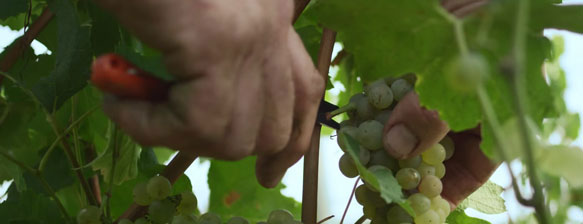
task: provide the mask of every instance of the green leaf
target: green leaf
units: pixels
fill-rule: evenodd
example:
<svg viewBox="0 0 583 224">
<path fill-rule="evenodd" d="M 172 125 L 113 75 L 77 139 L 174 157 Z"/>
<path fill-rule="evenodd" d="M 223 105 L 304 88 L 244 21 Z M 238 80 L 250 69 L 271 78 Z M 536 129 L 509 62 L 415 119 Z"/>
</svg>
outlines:
<svg viewBox="0 0 583 224">
<path fill-rule="evenodd" d="M 71 1 L 65 0 L 54 0 L 50 7 L 55 14 L 58 27 L 58 48 L 57 46 L 55 68 L 48 77 L 41 79 L 33 89 L 34 94 L 48 111 L 56 111 L 67 100 L 85 86 L 90 74 L 89 70 L 92 58 L 90 39 L 90 28 L 81 25 L 75 7 Z"/>
<path fill-rule="evenodd" d="M 110 13 L 97 6 L 94 2 L 88 0 L 89 9 L 89 13 L 91 17 L 92 21 L 91 32 L 91 41 L 92 47 L 94 54 L 98 56 L 102 54 L 114 52 L 115 48 L 121 40 L 120 32 L 119 30 L 120 28 L 118 23 L 114 16 Z"/>
<path fill-rule="evenodd" d="M 219 214 L 225 220 L 233 216 L 242 216 L 253 222 L 261 221 L 266 219 L 271 211 L 275 209 L 285 209 L 289 211 L 298 219 L 300 214 L 300 204 L 291 198 L 283 196 L 280 191 L 286 186 L 279 184 L 276 188 L 266 189 L 259 185 L 255 176 L 255 157 L 251 157 L 235 162 L 231 162 L 212 160 L 208 175 L 208 180 L 209 188 L 212 189 L 210 197 L 210 204 L 209 211 Z"/>
<path fill-rule="evenodd" d="M 435 58 L 439 58 L 444 49 L 451 48 L 452 27 L 449 23 L 439 12 L 440 7 L 437 1 L 413 0 L 403 1 L 370 0 L 362 1 L 340 0 L 320 0 L 312 7 L 323 25 L 338 32 L 338 38 L 342 41 L 347 52 L 354 54 L 356 69 L 364 80 L 374 80 L 381 77 L 390 76 L 396 76 L 410 72 L 418 72 L 423 66 L 432 62 Z"/>
<path fill-rule="evenodd" d="M 29 1 L 17 0 L 4 0 L 2 3 L 2 7 L 0 7 L 0 20 L 2 20 L 12 16 L 15 16 L 21 13 L 23 13 L 27 11 Z"/>
<path fill-rule="evenodd" d="M 544 150 L 540 150 L 536 158 L 536 163 L 541 170 L 549 174 L 564 178 L 571 186 L 576 188 L 583 187 L 583 175 L 581 175 L 580 168 L 583 161 L 583 151 L 581 148 L 565 146 L 562 146 L 549 146 Z"/>
<path fill-rule="evenodd" d="M 48 159 L 47 164 L 44 168 L 41 174 L 48 184 L 54 191 L 58 191 L 63 188 L 72 185 L 76 180 L 69 162 L 67 161 L 63 161 L 66 157 L 62 149 L 58 148 L 51 153 Z M 27 187 L 28 189 L 37 191 L 48 196 L 49 195 L 44 188 L 43 183 L 39 181 L 38 177 L 34 175 L 29 173 L 25 173 L 24 177 L 26 181 Z"/>
<path fill-rule="evenodd" d="M 104 182 L 109 182 L 111 176 L 111 172 L 114 171 L 113 182 L 118 185 L 128 180 L 134 179 L 138 174 L 138 162 L 141 150 L 141 148 L 128 136 L 124 134 L 118 133 L 117 143 L 112 139 L 110 142 L 109 146 L 105 153 L 99 156 L 92 164 L 93 170 L 99 170 L 103 176 Z M 113 171 L 113 155 L 114 147 L 117 147 L 119 154 L 116 160 L 115 168 Z"/>
<path fill-rule="evenodd" d="M 21 192 L 18 192 L 14 186 L 11 186 L 8 190 L 8 199 L 0 205 L 0 217 L 2 217 L 2 222 L 11 224 L 22 223 L 38 224 L 45 223 L 67 223 L 59 211 L 56 202 L 37 191 L 29 190 Z"/>
<path fill-rule="evenodd" d="M 393 203 L 393 202 L 397 203 L 407 211 L 411 214 L 414 214 L 412 209 L 405 199 L 403 194 L 402 189 L 398 182 L 393 175 L 390 169 L 381 169 L 371 172 L 365 167 L 360 163 L 359 156 L 360 148 L 358 143 L 350 136 L 346 135 L 341 131 L 342 138 L 345 139 L 346 150 L 353 159 L 356 165 L 359 172 L 360 178 L 367 182 L 375 189 L 379 191 L 381 196 L 387 204 Z"/>
<path fill-rule="evenodd" d="M 541 28 L 547 28 L 562 29 L 578 33 L 583 33 L 583 25 L 579 21 L 583 20 L 583 5 L 543 5 L 533 9 L 533 11 L 531 12 L 533 23 L 534 24 Z M 540 15 L 546 15 L 544 16 L 538 16 Z"/>
<path fill-rule="evenodd" d="M 125 43 L 120 44 L 115 50 L 115 52 L 134 64 L 134 65 L 156 77 L 160 78 L 164 80 L 171 81 L 175 79 L 174 76 L 170 75 L 166 69 L 163 61 L 161 53 L 153 49 L 142 46 L 142 42 L 137 42 L 139 43 L 134 43 L 139 45 L 141 52 L 135 50 L 136 47 L 132 47 Z"/>
<path fill-rule="evenodd" d="M 490 181 L 488 181 L 477 190 L 465 199 L 457 208 L 464 210 L 467 208 L 472 208 L 483 213 L 488 214 L 497 214 L 502 213 L 506 211 L 505 200 L 501 196 L 504 190 L 502 187 Z"/>
<path fill-rule="evenodd" d="M 480 219 L 468 216 L 466 214 L 463 210 L 457 209 L 456 208 L 447 218 L 446 223 L 451 224 L 489 224 L 490 222 Z"/>
<path fill-rule="evenodd" d="M 43 44 L 49 50 L 53 52 L 54 53 L 56 53 L 58 49 L 58 34 L 57 30 L 58 30 L 57 20 L 53 19 L 46 26 L 39 34 L 36 38 L 36 40 L 37 40 Z"/>
</svg>

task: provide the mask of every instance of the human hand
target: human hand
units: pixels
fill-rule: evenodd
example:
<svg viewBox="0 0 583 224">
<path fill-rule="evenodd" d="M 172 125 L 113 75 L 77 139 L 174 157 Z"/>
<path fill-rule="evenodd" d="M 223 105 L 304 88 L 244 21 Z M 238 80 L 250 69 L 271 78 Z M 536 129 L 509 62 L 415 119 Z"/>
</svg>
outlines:
<svg viewBox="0 0 583 224">
<path fill-rule="evenodd" d="M 144 42 L 162 52 L 169 72 L 177 77 L 178 82 L 170 88 L 167 101 L 151 102 L 123 99 L 114 99 L 106 101 L 104 108 L 107 115 L 135 140 L 144 145 L 160 145 L 220 159 L 235 160 L 251 155 L 258 155 L 256 171 L 259 182 L 265 187 L 274 187 L 280 180 L 287 169 L 301 158 L 309 147 L 310 139 L 315 122 L 317 107 L 324 89 L 324 80 L 316 71 L 301 41 L 291 26 L 293 2 L 284 0 L 222 1 L 193 0 L 189 1 L 169 0 L 165 1 L 149 0 L 135 1 L 95 0 L 111 11 L 121 22 Z"/>
</svg>

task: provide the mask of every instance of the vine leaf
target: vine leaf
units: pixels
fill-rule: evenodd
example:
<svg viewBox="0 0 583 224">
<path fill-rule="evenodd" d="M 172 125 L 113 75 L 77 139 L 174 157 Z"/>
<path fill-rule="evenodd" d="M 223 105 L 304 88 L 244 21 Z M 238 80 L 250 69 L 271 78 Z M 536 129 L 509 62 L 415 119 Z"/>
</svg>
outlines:
<svg viewBox="0 0 583 224">
<path fill-rule="evenodd" d="M 14 185 L 9 188 L 7 192 L 9 196 L 6 201 L 0 204 L 0 215 L 3 223 L 68 223 L 62 216 L 54 202 L 48 196 L 42 195 L 38 190 L 30 189 L 19 193 Z"/>
<path fill-rule="evenodd" d="M 285 209 L 291 212 L 297 220 L 300 216 L 300 204 L 293 199 L 282 195 L 281 191 L 285 186 L 281 184 L 272 189 L 266 189 L 260 186 L 256 179 L 254 170 L 255 164 L 255 157 L 250 157 L 237 162 L 211 160 L 211 163 L 208 175 L 208 180 L 209 188 L 211 189 L 209 210 L 220 215 L 226 220 L 233 216 L 241 216 L 246 218 L 253 223 L 260 221 L 264 221 L 271 211 L 275 209 Z"/>
<path fill-rule="evenodd" d="M 120 134 L 123 136 L 118 137 L 117 144 L 119 152 L 119 156 L 116 161 L 116 165 L 114 173 L 113 182 L 118 185 L 128 180 L 133 179 L 138 175 L 138 162 L 141 150 L 141 148 L 128 136 L 124 134 Z M 114 138 L 111 138 L 109 146 L 104 154 L 100 155 L 92 164 L 93 169 L 101 171 L 105 182 L 109 181 L 111 177 L 112 165 L 112 156 L 114 144 Z"/>
<path fill-rule="evenodd" d="M 501 196 L 504 190 L 502 187 L 490 181 L 488 181 L 482 186 L 477 190 L 465 199 L 458 207 L 458 208 L 463 210 L 467 208 L 472 208 L 483 213 L 488 214 L 497 214 L 502 213 L 506 211 L 505 200 Z"/>
<path fill-rule="evenodd" d="M 446 223 L 451 224 L 490 224 L 490 222 L 480 219 L 468 216 L 464 211 L 460 209 L 455 209 L 447 218 Z"/>
<path fill-rule="evenodd" d="M 381 196 L 387 204 L 393 203 L 397 203 L 406 210 L 410 214 L 413 216 L 414 212 L 411 207 L 405 199 L 401 187 L 396 179 L 393 175 L 390 169 L 383 169 L 375 170 L 375 172 L 371 172 L 360 163 L 359 157 L 360 147 L 356 140 L 342 132 L 338 134 L 343 136 L 339 139 L 344 139 L 346 147 L 346 152 L 351 156 L 357 167 L 361 179 L 362 179 L 375 189 L 379 191 Z"/>
<path fill-rule="evenodd" d="M 28 1 L 16 0 L 6 0 L 2 2 L 2 6 L 0 9 L 0 20 L 6 19 L 6 18 L 18 15 L 18 14 L 26 12 L 28 8 Z"/>
<path fill-rule="evenodd" d="M 540 169 L 549 174 L 564 178 L 572 187 L 577 188 L 583 187 L 583 175 L 581 175 L 580 168 L 583 161 L 583 151 L 581 148 L 575 147 L 556 145 L 558 146 L 550 146 L 543 150 L 538 151 L 537 160 L 537 164 Z"/>
</svg>

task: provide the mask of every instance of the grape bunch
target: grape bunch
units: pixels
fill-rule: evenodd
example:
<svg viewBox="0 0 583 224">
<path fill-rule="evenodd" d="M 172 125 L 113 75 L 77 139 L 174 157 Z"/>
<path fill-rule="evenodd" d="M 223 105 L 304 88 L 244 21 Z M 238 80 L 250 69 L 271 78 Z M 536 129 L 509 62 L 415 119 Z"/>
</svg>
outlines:
<svg viewBox="0 0 583 224">
<path fill-rule="evenodd" d="M 394 174 L 415 213 L 414 218 L 397 204 L 387 204 L 381 197 L 379 192 L 371 187 L 365 182 L 356 188 L 355 195 L 357 202 L 363 206 L 363 212 L 365 217 L 371 220 L 371 223 L 410 223 L 425 224 L 444 223 L 450 212 L 450 203 L 441 197 L 442 184 L 440 179 L 444 177 L 446 171 L 443 162 L 452 157 L 454 150 L 453 140 L 446 136 L 442 141 L 419 155 L 408 159 L 398 160 L 390 156 L 383 148 L 382 139 L 383 129 L 391 114 L 393 108 L 408 92 L 412 91 L 415 80 L 414 76 L 409 75 L 398 79 L 381 79 L 371 83 L 364 88 L 364 93 L 359 93 L 352 96 L 348 104 L 330 113 L 330 117 L 343 113 L 347 113 L 349 119 L 342 122 L 339 132 L 356 139 L 359 144 L 359 150 L 358 161 L 372 172 L 381 169 L 388 169 Z M 345 153 L 339 160 L 339 167 L 342 174 L 350 178 L 358 177 L 359 173 L 354 160 L 346 151 L 343 135 L 339 134 L 337 139 L 340 147 Z"/>
</svg>

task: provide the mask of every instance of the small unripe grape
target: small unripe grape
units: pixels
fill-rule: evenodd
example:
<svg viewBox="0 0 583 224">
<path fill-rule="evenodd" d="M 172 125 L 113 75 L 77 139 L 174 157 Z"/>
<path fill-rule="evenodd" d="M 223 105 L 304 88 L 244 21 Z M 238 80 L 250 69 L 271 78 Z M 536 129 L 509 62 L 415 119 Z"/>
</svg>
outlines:
<svg viewBox="0 0 583 224">
<path fill-rule="evenodd" d="M 455 151 L 455 145 L 453 141 L 450 136 L 446 136 L 438 143 L 441 144 L 443 146 L 446 152 L 445 160 L 446 160 L 450 159 L 453 155 Z"/>
<path fill-rule="evenodd" d="M 436 197 L 437 196 L 441 194 L 442 190 L 442 184 L 440 180 L 440 179 L 435 176 L 431 175 L 430 175 L 423 177 L 420 183 L 418 188 L 421 193 L 430 198 Z"/>
<path fill-rule="evenodd" d="M 435 224 L 440 223 L 440 218 L 438 214 L 434 211 L 432 210 L 428 210 L 428 211 L 422 214 L 415 217 L 414 220 L 416 224 Z"/>
<path fill-rule="evenodd" d="M 163 200 L 161 201 L 154 201 L 149 205 L 148 209 L 148 213 L 150 220 L 154 223 L 167 223 L 171 221 L 176 211 L 175 205 L 171 202 L 167 200 Z"/>
<path fill-rule="evenodd" d="M 153 200 L 150 196 L 147 191 L 147 184 L 142 182 L 135 185 L 133 191 L 133 200 L 136 204 L 144 206 L 149 205 L 152 201 Z"/>
<path fill-rule="evenodd" d="M 349 119 L 347 120 L 343 120 L 343 121 L 339 123 L 341 129 L 342 128 L 350 126 L 354 127 L 357 126 L 353 123 L 355 123 L 353 120 Z"/>
<path fill-rule="evenodd" d="M 193 224 L 197 223 L 197 220 L 195 216 L 189 215 L 181 215 L 177 216 L 173 216 L 175 217 L 172 219 L 172 224 Z"/>
<path fill-rule="evenodd" d="M 384 125 L 374 120 L 370 120 L 364 122 L 359 125 L 359 129 L 360 135 L 358 140 L 361 145 L 366 148 L 370 150 L 377 150 L 383 148 L 382 137 Z"/>
<path fill-rule="evenodd" d="M 149 224 L 149 222 L 146 218 L 142 217 L 138 219 L 133 223 L 136 224 Z"/>
<path fill-rule="evenodd" d="M 363 214 L 366 218 L 371 219 L 373 219 L 375 217 L 376 213 L 376 207 L 371 205 L 364 205 L 363 208 Z"/>
<path fill-rule="evenodd" d="M 364 166 L 366 166 L 370 160 L 371 156 L 371 155 L 370 151 L 365 148 L 361 146 L 358 148 L 360 148 L 359 155 L 359 159 L 360 163 Z"/>
<path fill-rule="evenodd" d="M 171 184 L 167 178 L 162 176 L 153 176 L 148 182 L 147 187 L 147 191 L 150 197 L 155 200 L 160 200 L 164 199 L 170 195 L 172 188 Z"/>
<path fill-rule="evenodd" d="M 368 99 L 369 103 L 378 109 L 384 109 L 388 107 L 392 104 L 393 100 L 393 94 L 391 89 L 387 85 L 383 79 L 371 83 L 365 90 L 365 93 Z"/>
<path fill-rule="evenodd" d="M 281 209 L 277 209 L 279 210 L 274 210 L 271 212 L 270 213 L 267 222 L 269 224 L 284 224 L 289 221 L 293 221 L 294 219 L 292 215 L 289 211 Z"/>
<path fill-rule="evenodd" d="M 409 196 L 408 200 L 411 205 L 411 206 L 417 215 L 423 214 L 431 208 L 431 200 L 427 197 L 424 195 L 420 193 L 416 193 L 410 196 Z"/>
<path fill-rule="evenodd" d="M 366 97 L 364 98 L 362 98 L 356 102 L 356 109 L 359 121 L 360 120 L 369 120 L 373 119 L 376 112 L 376 109 L 371 105 Z"/>
<path fill-rule="evenodd" d="M 386 224 L 387 222 L 387 216 L 388 208 L 387 206 L 383 206 L 381 207 L 377 207 L 375 213 L 374 217 L 371 221 L 371 224 Z"/>
<path fill-rule="evenodd" d="M 397 101 L 399 101 L 409 92 L 413 90 L 413 86 L 410 83 L 403 79 L 398 79 L 391 84 L 391 89 L 393 93 L 394 97 Z"/>
<path fill-rule="evenodd" d="M 476 90 L 479 85 L 483 83 L 488 76 L 488 63 L 482 55 L 478 53 L 469 53 L 471 54 L 461 55 L 457 56 L 451 59 L 446 66 L 445 73 L 446 76 L 449 81 L 451 87 L 459 91 L 466 92 L 471 92 Z"/>
<path fill-rule="evenodd" d="M 387 124 L 388 120 L 389 120 L 390 116 L 392 113 L 392 111 L 387 109 L 380 112 L 375 116 L 374 120 L 378 121 L 379 122 L 384 125 Z"/>
<path fill-rule="evenodd" d="M 228 220 L 226 224 L 249 224 L 249 221 L 242 217 L 236 216 Z"/>
<path fill-rule="evenodd" d="M 435 175 L 435 167 L 428 164 L 424 162 L 422 162 L 419 166 L 418 168 L 417 166 L 417 171 L 420 173 L 421 177 L 422 178 L 429 175 Z"/>
<path fill-rule="evenodd" d="M 439 163 L 441 164 L 434 165 L 435 169 L 435 176 L 441 179 L 442 178 L 443 178 L 446 172 L 446 169 L 443 163 Z"/>
<path fill-rule="evenodd" d="M 377 165 L 383 166 L 390 169 L 391 170 L 397 170 L 398 168 L 398 164 L 397 160 L 393 158 L 384 150 L 379 150 L 375 151 L 371 151 L 370 161 L 369 161 L 368 165 L 369 167 Z"/>
<path fill-rule="evenodd" d="M 387 223 L 389 224 L 393 224 L 412 223 L 413 219 L 404 209 L 397 205 L 394 205 L 388 210 L 387 215 Z"/>
<path fill-rule="evenodd" d="M 94 206 L 89 206 L 80 210 L 77 216 L 77 222 L 80 224 L 100 224 L 101 222 L 101 211 L 98 207 Z"/>
<path fill-rule="evenodd" d="M 195 195 L 191 192 L 184 192 L 182 193 L 181 194 L 181 199 L 180 203 L 177 208 L 178 212 L 182 214 L 191 214 L 195 212 L 197 208 L 197 199 Z"/>
<path fill-rule="evenodd" d="M 118 224 L 133 224 L 133 222 L 131 220 L 127 219 L 122 219 L 118 221 Z"/>
<path fill-rule="evenodd" d="M 401 160 L 398 161 L 400 169 L 401 168 L 418 168 L 422 161 L 421 156 L 415 156 L 407 159 Z"/>
<path fill-rule="evenodd" d="M 198 224 L 222 224 L 221 219 L 217 214 L 208 212 L 210 213 L 206 213 L 200 216 Z"/>
<path fill-rule="evenodd" d="M 345 139 L 344 135 L 347 135 L 351 137 L 355 140 L 359 140 L 358 139 L 360 135 L 360 130 L 356 127 L 351 126 L 347 126 L 342 128 L 338 131 L 338 133 L 337 142 L 342 151 L 346 152 L 347 147 L 345 144 Z"/>
<path fill-rule="evenodd" d="M 418 171 L 412 168 L 403 168 L 398 171 L 395 176 L 399 184 L 404 189 L 408 190 L 416 188 L 420 181 L 421 177 Z"/>
<path fill-rule="evenodd" d="M 439 144 L 435 144 L 430 148 L 422 153 L 421 155 L 424 162 L 431 165 L 436 165 L 442 163 L 445 159 L 446 154 L 445 150 L 443 146 Z"/>
<path fill-rule="evenodd" d="M 380 193 L 371 191 L 366 185 L 360 185 L 355 191 L 355 197 L 358 203 L 362 205 L 371 205 L 375 207 L 379 207 L 385 205 L 385 201 L 381 198 Z"/>
<path fill-rule="evenodd" d="M 339 167 L 342 174 L 349 178 L 352 178 L 358 176 L 358 174 L 359 174 L 355 163 L 353 159 L 346 153 L 340 158 L 339 163 Z"/>
</svg>

